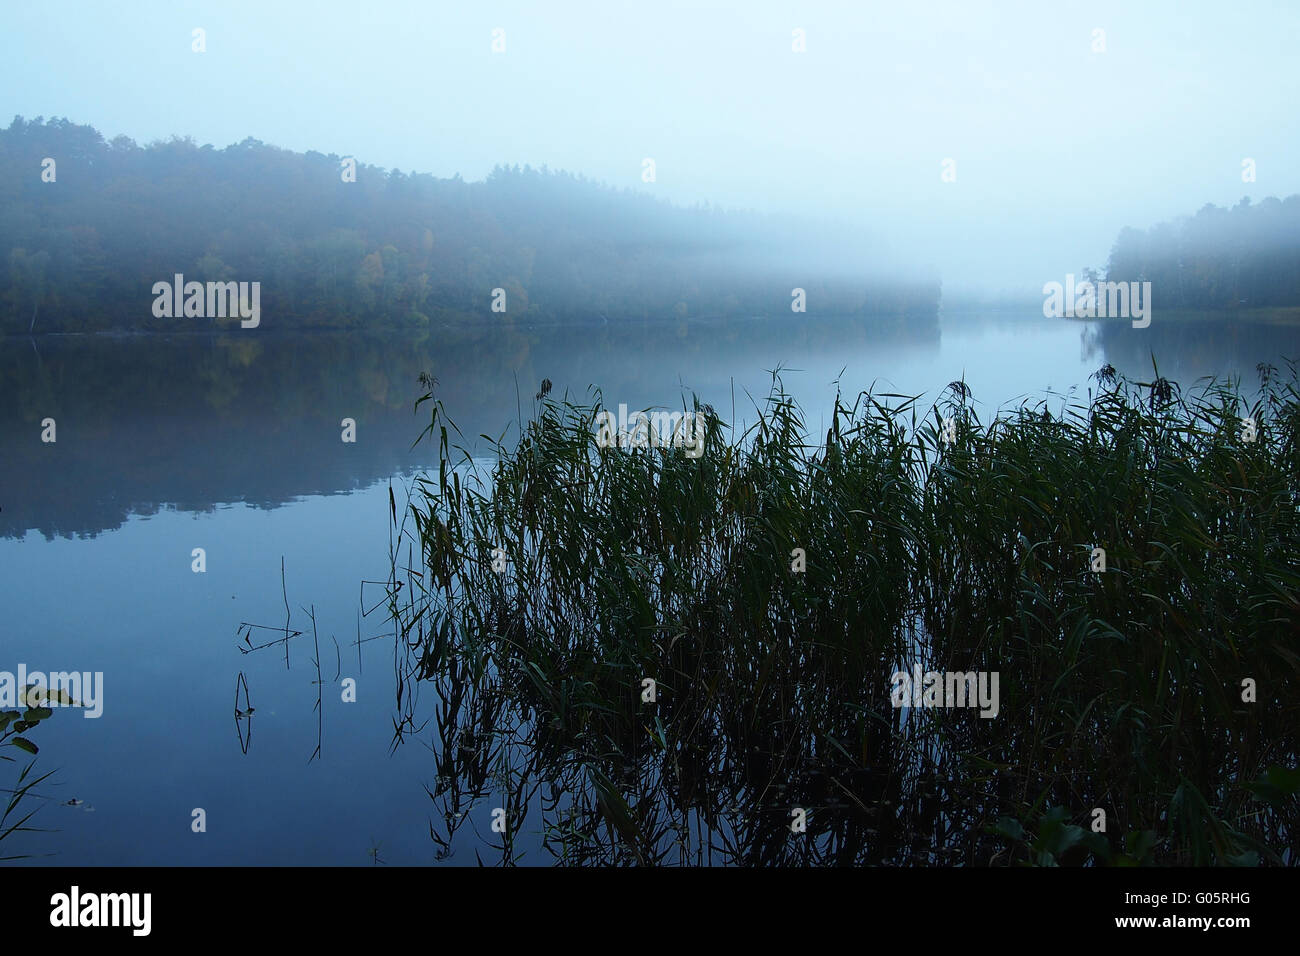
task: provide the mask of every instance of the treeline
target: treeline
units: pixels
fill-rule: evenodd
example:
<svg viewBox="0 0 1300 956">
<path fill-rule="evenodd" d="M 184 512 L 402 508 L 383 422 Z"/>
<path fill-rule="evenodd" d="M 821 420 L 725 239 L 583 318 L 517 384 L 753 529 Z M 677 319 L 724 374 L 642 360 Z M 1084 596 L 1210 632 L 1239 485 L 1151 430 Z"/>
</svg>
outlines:
<svg viewBox="0 0 1300 956">
<path fill-rule="evenodd" d="M 1300 307 L 1300 194 L 1282 200 L 1270 197 L 1253 206 L 1246 197 L 1230 209 L 1207 204 L 1194 216 L 1159 224 L 1145 231 L 1125 227 L 1111 251 L 1106 276 L 1111 281 L 1150 281 L 1153 299 L 1161 309 L 1224 310 Z"/>
<path fill-rule="evenodd" d="M 154 317 L 152 285 L 181 273 L 189 281 L 259 281 L 263 326 L 362 328 L 473 322 L 531 322 L 553 319 L 691 318 L 789 312 L 793 287 L 805 288 L 809 313 L 869 316 L 934 313 L 938 302 L 938 282 L 866 278 L 871 261 L 838 273 L 814 265 L 844 252 L 809 232 L 800 236 L 761 216 L 702 207 L 683 209 L 634 191 L 610 189 L 579 176 L 526 167 L 499 167 L 482 183 L 355 165 L 355 181 L 345 181 L 342 156 L 282 150 L 251 139 L 220 149 L 179 138 L 142 147 L 123 135 L 107 141 L 94 128 L 59 119 L 26 121 L 17 117 L 0 138 L 0 332 L 191 328 L 210 320 Z M 506 313 L 492 312 L 493 289 L 504 289 Z"/>
</svg>

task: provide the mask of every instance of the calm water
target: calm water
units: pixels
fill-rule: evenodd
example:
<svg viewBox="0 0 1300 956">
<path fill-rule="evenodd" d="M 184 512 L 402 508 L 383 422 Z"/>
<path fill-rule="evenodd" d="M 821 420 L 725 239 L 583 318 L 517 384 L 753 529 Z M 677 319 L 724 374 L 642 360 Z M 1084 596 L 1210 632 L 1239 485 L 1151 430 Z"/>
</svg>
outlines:
<svg viewBox="0 0 1300 956">
<path fill-rule="evenodd" d="M 411 411 L 422 370 L 434 375 L 447 411 L 467 435 L 499 434 L 527 410 L 542 378 L 580 398 L 596 383 L 611 407 L 679 406 L 685 388 L 724 415 L 751 420 L 778 364 L 814 430 L 825 420 L 839 379 L 849 397 L 864 387 L 936 398 L 946 383 L 964 376 L 982 413 L 1050 390 L 1053 411 L 1105 361 L 1138 380 L 1149 380 L 1153 350 L 1162 374 L 1186 383 L 1206 374 L 1241 374 L 1253 387 L 1256 363 L 1299 353 L 1296 330 L 1222 324 L 1136 329 L 1045 320 L 1032 308 L 1024 314 L 873 326 L 779 320 L 710 327 L 682 324 L 528 330 L 505 326 L 473 335 L 416 338 L 248 333 L 214 337 L 8 339 L 0 348 L 0 669 L 103 671 L 103 717 L 62 709 L 31 733 L 41 749 L 36 768 L 58 771 L 41 789 L 43 807 L 31 823 L 51 831 L 15 836 L 0 852 L 39 854 L 33 862 L 66 864 L 372 864 L 371 848 L 389 864 L 434 864 L 437 847 L 429 838 L 434 765 L 428 749 L 410 741 L 390 753 L 395 707 L 392 644 L 379 611 L 361 620 L 362 581 L 383 581 L 389 574 L 388 483 L 401 501 L 410 477 L 433 458 L 425 446 L 410 448 L 426 420 Z M 282 647 L 240 653 L 239 624 L 282 625 L 281 558 L 295 628 L 313 607 L 321 646 L 322 757 L 309 763 L 319 735 L 311 633 L 292 641 L 288 668 Z M 444 866 L 492 861 L 491 797 L 471 807 Z M 256 711 L 245 754 L 233 715 L 236 682 L 243 673 Z M 524 863 L 552 863 L 527 825 L 515 839 Z M 57 442 L 41 443 L 41 420 L 56 420 Z M 357 421 L 357 442 L 339 440 L 343 418 Z M 191 832 L 193 809 L 206 811 L 207 833 Z M 194 548 L 206 549 L 206 573 L 190 570 Z M 18 764 L 0 764 L 0 787 L 10 787 Z M 341 700 L 343 679 L 356 680 L 356 703 Z M 383 596 L 378 587 L 366 586 L 366 608 Z"/>
</svg>

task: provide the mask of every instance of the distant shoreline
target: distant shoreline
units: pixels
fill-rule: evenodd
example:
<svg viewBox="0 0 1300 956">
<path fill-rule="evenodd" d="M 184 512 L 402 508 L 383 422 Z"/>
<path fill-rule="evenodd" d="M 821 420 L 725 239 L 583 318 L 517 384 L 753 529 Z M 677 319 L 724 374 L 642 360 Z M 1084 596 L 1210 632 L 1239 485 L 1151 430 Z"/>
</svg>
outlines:
<svg viewBox="0 0 1300 956">
<path fill-rule="evenodd" d="M 1153 322 L 1157 320 L 1194 323 L 1212 321 L 1235 320 L 1253 324 L 1278 325 L 1300 325 L 1300 306 L 1265 307 L 1236 310 L 1166 310 L 1154 309 L 1152 313 Z M 1119 324 L 1128 324 L 1128 319 L 1072 316 L 1064 319 L 1073 322 L 1113 322 Z"/>
<path fill-rule="evenodd" d="M 511 319 L 494 325 L 514 332 L 537 332 L 552 329 L 585 329 L 616 332 L 637 328 L 673 327 L 683 323 L 689 327 L 724 327 L 755 322 L 784 321 L 785 315 L 728 315 L 632 317 L 607 321 L 590 317 L 556 318 L 522 322 Z M 398 324 L 366 327 L 315 325 L 274 327 L 257 330 L 256 335 L 342 334 L 424 336 L 432 334 L 460 334 L 492 331 L 494 322 L 469 318 L 436 322 L 420 329 Z M 232 334 L 245 335 L 252 330 L 241 330 L 237 325 L 185 327 L 179 319 L 176 328 L 120 328 L 86 331 L 0 332 L 0 340 L 92 338 L 97 339 L 129 339 L 163 336 L 225 337 Z M 908 311 L 805 317 L 805 324 L 823 326 L 837 322 L 869 323 L 922 318 L 956 319 L 973 317 L 1022 316 L 1040 311 L 1040 303 L 1032 302 L 1021 305 L 1003 305 L 985 308 L 964 305 L 949 309 L 941 306 L 933 316 Z M 1251 325 L 1278 326 L 1300 326 L 1300 305 L 1229 310 L 1157 310 L 1152 316 L 1160 322 L 1195 323 L 1235 321 Z M 1060 319 L 1072 323 L 1129 324 L 1130 319 L 1069 316 Z"/>
<path fill-rule="evenodd" d="M 614 319 L 600 317 L 540 318 L 525 322 L 513 317 L 505 318 L 460 317 L 431 323 L 420 327 L 399 324 L 362 326 L 288 325 L 277 327 L 273 324 L 254 330 L 241 329 L 236 323 L 213 324 L 198 320 L 177 319 L 174 327 L 111 328 L 84 331 L 0 332 L 0 339 L 57 338 L 130 338 L 160 336 L 201 336 L 205 337 L 248 336 L 303 334 L 426 335 L 440 333 L 458 334 L 507 330 L 514 332 L 533 332 L 551 329 L 581 329 L 616 332 L 642 328 L 675 328 L 683 324 L 690 328 L 724 327 L 760 322 L 787 322 L 785 314 L 763 314 L 679 316 L 675 315 L 639 316 Z M 810 327 L 824 327 L 836 323 L 853 323 L 867 325 L 918 319 L 936 319 L 942 310 L 930 311 L 898 311 L 800 316 L 801 324 Z"/>
</svg>

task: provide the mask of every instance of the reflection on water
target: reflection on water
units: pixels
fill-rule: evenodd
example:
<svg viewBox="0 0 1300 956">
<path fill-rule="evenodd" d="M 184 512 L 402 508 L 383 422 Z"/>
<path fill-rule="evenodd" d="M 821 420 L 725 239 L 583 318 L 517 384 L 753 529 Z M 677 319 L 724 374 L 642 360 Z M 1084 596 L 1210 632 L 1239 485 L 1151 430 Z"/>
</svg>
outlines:
<svg viewBox="0 0 1300 956">
<path fill-rule="evenodd" d="M 1097 363 L 1108 362 L 1122 374 L 1134 380 L 1150 381 L 1153 374 L 1153 357 L 1162 377 L 1189 387 L 1202 377 L 1241 377 L 1244 389 L 1257 384 L 1256 365 L 1269 362 L 1280 368 L 1286 359 L 1300 359 L 1300 329 L 1294 326 L 1259 324 L 1229 320 L 1217 321 L 1200 320 L 1186 323 L 1153 321 L 1149 327 L 1138 330 L 1121 321 L 1086 326 L 1085 350 Z"/>
<path fill-rule="evenodd" d="M 543 378 L 558 396 L 600 386 L 607 405 L 679 404 L 683 390 L 742 420 L 778 365 L 815 431 L 841 380 L 846 394 L 865 387 L 931 395 L 963 376 L 984 407 L 1089 385 L 1087 376 L 1106 361 L 1135 379 L 1148 380 L 1153 350 L 1162 376 L 1186 382 L 1206 374 L 1239 374 L 1252 385 L 1255 365 L 1300 353 L 1294 329 L 1219 323 L 1090 326 L 1032 316 L 977 321 L 809 322 L 798 316 L 706 326 L 678 322 L 538 329 L 501 326 L 435 337 L 296 336 L 54 337 L 0 341 L 0 600 L 6 605 L 0 670 L 22 661 L 106 672 L 104 720 L 50 722 L 40 758 L 63 767 L 53 805 L 92 796 L 98 813 L 49 821 L 61 832 L 41 835 L 55 863 L 356 863 L 390 862 L 471 864 L 491 851 L 524 862 L 602 860 L 614 847 L 598 803 L 654 784 L 644 773 L 606 782 L 578 766 L 538 783 L 546 752 L 523 753 L 517 738 L 530 731 L 480 733 L 502 717 L 501 701 L 457 699 L 454 685 L 420 700 L 429 733 L 457 734 L 436 768 L 422 747 L 402 746 L 389 758 L 394 715 L 391 629 L 360 615 L 360 582 L 388 576 L 388 479 L 412 474 L 434 460 L 429 447 L 411 445 L 428 419 L 412 412 L 422 371 L 438 379 L 438 394 L 466 436 L 499 435 L 527 412 Z M 782 850 L 765 842 L 776 796 L 747 789 L 740 764 L 734 780 L 671 767 L 676 780 L 695 779 L 702 797 L 691 814 L 664 813 L 655 844 L 669 862 L 763 861 Z M 804 860 L 850 858 L 878 825 L 832 799 L 843 788 L 811 769 L 783 781 L 844 820 L 823 843 L 809 843 Z M 311 629 L 295 639 L 289 669 L 276 648 L 241 656 L 235 648 L 240 621 L 280 626 L 288 603 L 296 630 L 315 612 L 325 691 L 315 684 Z M 492 828 L 491 810 L 501 805 L 523 824 L 506 847 Z M 212 840 L 189 833 L 190 812 L 200 805 L 208 811 Z M 356 704 L 342 702 L 335 670 L 357 681 Z M 238 683 L 244 716 L 231 735 L 231 688 Z M 207 572 L 190 570 L 194 547 L 207 548 Z M 39 440 L 45 417 L 57 422 L 57 442 Z M 356 443 L 340 440 L 347 417 L 356 420 Z M 877 781 L 847 781 L 850 791 L 869 793 Z M 319 731 L 324 733 L 320 758 L 307 767 Z M 281 596 L 280 557 L 287 568 L 287 600 Z M 917 820 L 931 819 L 932 805 L 916 804 Z M 581 788 L 563 774 L 586 774 Z"/>
<path fill-rule="evenodd" d="M 630 329 L 580 327 L 521 330 L 508 324 L 445 336 L 251 335 L 108 338 L 72 336 L 0 341 L 0 439 L 6 452 L 0 534 L 89 535 L 120 526 L 128 514 L 151 514 L 164 504 L 195 513 L 235 500 L 271 509 L 301 496 L 346 492 L 422 465 L 428 456 L 411 446 L 421 427 L 411 410 L 422 371 L 435 376 L 465 435 L 498 434 L 518 417 L 544 377 L 552 380 L 557 393 L 583 394 L 594 384 L 619 401 L 648 404 L 679 398 L 681 383 L 721 400 L 735 378 L 762 385 L 763 370 L 791 356 L 905 352 L 935 348 L 939 332 L 933 319 L 889 324 L 851 322 L 791 323 L 640 324 Z M 57 442 L 42 444 L 40 422 L 54 418 Z M 356 420 L 356 443 L 342 442 L 344 418 Z"/>
</svg>

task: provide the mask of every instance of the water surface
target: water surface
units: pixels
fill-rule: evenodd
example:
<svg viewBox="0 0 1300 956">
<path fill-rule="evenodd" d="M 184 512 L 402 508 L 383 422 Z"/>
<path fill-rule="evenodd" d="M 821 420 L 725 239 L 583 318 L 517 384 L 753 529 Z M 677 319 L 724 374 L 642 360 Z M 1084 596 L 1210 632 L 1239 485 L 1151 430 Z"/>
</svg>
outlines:
<svg viewBox="0 0 1300 956">
<path fill-rule="evenodd" d="M 379 610 L 362 620 L 363 583 L 389 577 L 389 485 L 398 497 L 433 456 L 424 444 L 411 448 L 427 419 L 412 413 L 422 371 L 436 377 L 439 398 L 467 436 L 509 434 L 544 379 L 583 402 L 598 385 L 607 405 L 681 407 L 683 392 L 694 391 L 726 419 L 750 420 L 779 366 L 785 387 L 802 402 L 813 435 L 826 420 L 838 387 L 850 398 L 860 389 L 925 395 L 924 408 L 955 378 L 969 383 L 982 419 L 1004 404 L 1045 399 L 1054 412 L 1074 393 L 1084 401 L 1093 371 L 1108 361 L 1137 380 L 1151 380 L 1153 352 L 1161 374 L 1189 385 L 1202 375 L 1240 375 L 1253 386 L 1255 364 L 1299 352 L 1295 330 L 1230 322 L 1147 328 L 1046 320 L 1031 308 L 1023 313 L 865 324 L 789 317 L 718 324 L 673 322 L 529 329 L 506 324 L 465 333 L 412 336 L 278 335 L 270 330 L 214 336 L 59 336 L 0 340 L 0 669 L 103 671 L 105 686 L 101 719 L 62 709 L 35 730 L 39 770 L 59 770 L 40 790 L 46 804 L 32 823 L 52 829 L 7 840 L 4 853 L 37 853 L 34 862 L 65 864 L 373 864 L 439 863 L 429 832 L 435 771 L 429 750 L 411 741 L 390 751 L 395 710 L 392 641 Z M 241 654 L 240 623 L 284 624 L 286 595 L 296 629 L 314 610 L 320 653 L 320 726 L 311 633 L 280 647 Z M 491 862 L 491 798 L 470 809 L 445 865 Z M 236 682 L 244 674 L 256 709 L 245 754 L 233 714 Z M 527 827 L 515 839 L 522 863 L 552 863 Z M 57 422 L 57 442 L 40 441 L 44 418 Z M 207 833 L 191 831 L 193 809 L 206 810 Z M 356 420 L 356 443 L 340 440 L 345 417 Z M 206 573 L 190 570 L 195 547 L 206 551 Z M 341 700 L 343 679 L 356 680 L 356 703 Z M 366 609 L 383 597 L 378 586 L 366 585 Z"/>
</svg>

